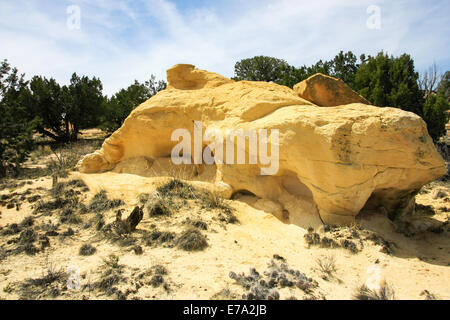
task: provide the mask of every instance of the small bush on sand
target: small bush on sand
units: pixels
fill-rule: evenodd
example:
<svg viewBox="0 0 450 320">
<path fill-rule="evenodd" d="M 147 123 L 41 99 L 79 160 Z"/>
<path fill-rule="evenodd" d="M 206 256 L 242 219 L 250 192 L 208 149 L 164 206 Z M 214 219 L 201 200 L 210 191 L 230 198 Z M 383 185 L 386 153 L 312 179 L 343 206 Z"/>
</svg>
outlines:
<svg viewBox="0 0 450 320">
<path fill-rule="evenodd" d="M 337 271 L 335 263 L 335 258 L 332 256 L 327 256 L 316 259 L 317 267 L 318 265 L 318 270 L 323 274 L 323 278 L 326 279 L 329 277 L 333 277 L 334 273 Z"/>
<path fill-rule="evenodd" d="M 219 194 L 212 192 L 206 191 L 202 191 L 200 195 L 199 199 L 203 207 L 210 210 L 217 209 L 220 211 L 219 218 L 222 221 L 226 223 L 237 223 L 239 222 L 237 218 L 233 213 L 233 209 Z"/>
<path fill-rule="evenodd" d="M 68 229 L 61 234 L 61 235 L 63 238 L 66 237 L 70 237 L 74 235 L 75 233 L 73 229 L 72 228 L 68 228 Z"/>
<path fill-rule="evenodd" d="M 102 190 L 96 194 L 91 201 L 88 206 L 88 210 L 90 211 L 97 212 L 102 212 L 119 207 L 125 204 L 124 203 L 121 199 L 119 199 L 109 200 L 106 194 L 106 190 Z"/>
<path fill-rule="evenodd" d="M 175 239 L 176 235 L 174 232 L 154 230 L 148 234 L 144 235 L 143 240 L 145 245 L 149 246 L 158 245 L 164 245 L 170 247 L 174 246 L 172 245 L 174 239 Z"/>
<path fill-rule="evenodd" d="M 51 264 L 49 264 L 43 274 L 41 278 L 34 278 L 28 279 L 23 282 L 19 284 L 19 294 L 21 299 L 33 299 L 33 300 L 50 296 L 55 297 L 59 295 L 61 291 L 65 289 L 67 278 L 66 272 L 62 269 L 57 269 Z"/>
<path fill-rule="evenodd" d="M 193 228 L 189 228 L 182 233 L 176 241 L 177 246 L 181 249 L 185 250 L 186 251 L 197 251 L 204 250 L 208 245 L 208 243 L 206 237 L 198 230 Z"/>
<path fill-rule="evenodd" d="M 157 188 L 157 192 L 166 197 L 177 197 L 185 199 L 194 199 L 198 196 L 196 196 L 197 191 L 192 186 L 177 179 L 172 179 L 174 180 L 171 180 L 167 183 Z"/>
<path fill-rule="evenodd" d="M 150 194 L 147 193 L 143 193 L 138 195 L 138 201 L 140 205 L 145 205 L 149 199 L 150 198 Z"/>
<path fill-rule="evenodd" d="M 89 222 L 89 224 L 93 226 L 97 231 L 99 231 L 105 226 L 105 222 L 104 217 L 102 213 L 97 213 Z"/>
<path fill-rule="evenodd" d="M 84 244 L 80 247 L 79 252 L 79 254 L 83 256 L 88 256 L 92 255 L 96 252 L 96 248 L 94 247 L 90 244 Z"/>
<path fill-rule="evenodd" d="M 190 220 L 189 218 L 185 220 L 185 224 L 186 224 L 190 225 L 201 230 L 207 230 L 208 228 L 208 224 L 205 222 L 199 219 Z"/>
<path fill-rule="evenodd" d="M 223 198 L 218 195 L 219 194 L 212 192 L 206 191 L 202 193 L 201 198 L 203 206 L 209 209 L 221 209 L 225 207 L 228 207 Z"/>
<path fill-rule="evenodd" d="M 143 254 L 143 250 L 142 246 L 138 245 L 137 245 L 132 248 L 132 249 L 136 255 L 141 255 Z"/>
<path fill-rule="evenodd" d="M 119 264 L 119 257 L 113 254 L 112 254 L 108 256 L 109 257 L 103 260 L 105 266 L 109 268 L 115 269 L 119 269 L 123 268 L 123 265 Z"/>
<path fill-rule="evenodd" d="M 109 257 L 103 260 L 105 264 L 101 268 L 102 271 L 100 279 L 93 285 L 108 296 L 115 294 L 121 299 L 124 298 L 124 294 L 114 286 L 121 282 L 125 282 L 127 280 L 123 275 L 123 270 L 126 266 L 119 264 L 119 257 L 114 255 L 110 255 Z"/>
<path fill-rule="evenodd" d="M 168 270 L 162 265 L 157 264 L 159 265 L 154 265 L 151 270 L 152 270 L 153 273 L 157 275 L 166 275 L 168 274 Z"/>
<path fill-rule="evenodd" d="M 395 300 L 395 293 L 393 289 L 387 284 L 383 286 L 378 290 L 373 290 L 369 289 L 366 285 L 363 285 L 357 288 L 355 293 L 354 295 L 354 299 L 359 300 Z"/>
<path fill-rule="evenodd" d="M 34 218 L 31 216 L 27 216 L 29 217 L 24 218 L 20 224 L 19 225 L 20 228 L 24 228 L 33 226 L 34 222 Z"/>
<path fill-rule="evenodd" d="M 231 271 L 228 276 L 239 285 L 244 288 L 246 292 L 242 295 L 242 299 L 249 300 L 276 300 L 280 299 L 279 289 L 286 288 L 298 288 L 305 292 L 309 296 L 313 296 L 313 291 L 318 287 L 318 283 L 314 280 L 298 270 L 290 268 L 285 259 L 277 261 L 273 259 L 268 263 L 268 269 L 261 274 L 254 268 L 250 268 L 249 273 L 245 274 L 244 272 L 238 273 Z"/>
<path fill-rule="evenodd" d="M 147 202 L 145 207 L 150 217 L 170 216 L 174 213 L 173 206 L 173 202 L 169 199 L 158 196 L 157 196 L 150 198 Z"/>
</svg>

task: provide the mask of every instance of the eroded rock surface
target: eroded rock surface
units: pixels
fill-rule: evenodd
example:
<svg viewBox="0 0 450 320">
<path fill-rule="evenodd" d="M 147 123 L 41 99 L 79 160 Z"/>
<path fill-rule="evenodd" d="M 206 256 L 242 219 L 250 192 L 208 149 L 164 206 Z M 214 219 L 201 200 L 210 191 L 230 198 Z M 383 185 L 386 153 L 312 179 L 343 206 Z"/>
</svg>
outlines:
<svg viewBox="0 0 450 320">
<path fill-rule="evenodd" d="M 281 205 L 289 223 L 301 225 L 312 225 L 322 221 L 328 223 L 350 223 L 363 207 L 376 208 L 383 206 L 394 217 L 414 210 L 414 195 L 421 186 L 445 174 L 444 162 L 436 150 L 427 132 L 425 123 L 418 115 L 395 108 L 380 108 L 360 103 L 324 108 L 302 98 L 292 89 L 272 83 L 245 81 L 236 82 L 214 73 L 196 69 L 190 65 L 177 65 L 167 71 L 168 87 L 136 108 L 125 121 L 122 127 L 106 140 L 101 149 L 81 160 L 78 166 L 79 172 L 92 173 L 112 170 L 150 177 L 160 174 L 182 175 L 185 179 L 205 183 L 229 196 L 243 190 Z M 261 175 L 262 164 L 206 164 L 176 166 L 170 160 L 171 151 L 178 141 L 172 141 L 171 136 L 174 129 L 185 128 L 194 138 L 194 121 L 201 121 L 203 133 L 207 128 L 230 129 L 279 130 L 279 171 L 273 175 Z M 204 139 L 201 146 L 203 150 L 211 142 Z"/>
</svg>

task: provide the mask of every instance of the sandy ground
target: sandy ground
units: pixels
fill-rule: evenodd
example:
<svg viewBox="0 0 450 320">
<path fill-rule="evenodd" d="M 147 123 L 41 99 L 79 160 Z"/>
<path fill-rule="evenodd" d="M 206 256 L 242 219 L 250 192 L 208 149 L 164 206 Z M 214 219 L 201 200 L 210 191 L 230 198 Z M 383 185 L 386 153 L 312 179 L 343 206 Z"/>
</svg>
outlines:
<svg viewBox="0 0 450 320">
<path fill-rule="evenodd" d="M 207 237 L 208 247 L 201 251 L 188 252 L 171 245 L 142 245 L 143 253 L 137 256 L 132 246 L 122 246 L 101 237 L 94 228 L 83 228 L 83 224 L 95 215 L 91 212 L 81 215 L 82 222 L 74 225 L 61 223 L 56 230 L 61 233 L 70 228 L 74 230 L 74 235 L 66 237 L 49 237 L 50 246 L 33 255 L 22 253 L 14 254 L 15 243 L 10 240 L 19 238 L 19 234 L 0 237 L 0 242 L 4 255 L 0 263 L 0 299 L 30 298 L 35 299 L 116 299 L 124 296 L 128 299 L 240 299 L 246 290 L 229 276 L 230 271 L 249 273 L 249 268 L 254 268 L 261 274 L 268 269 L 268 264 L 275 255 L 283 257 L 289 267 L 299 271 L 317 282 L 317 286 L 308 292 L 297 287 L 277 288 L 280 298 L 353 299 L 356 289 L 367 281 L 370 275 L 367 271 L 375 265 L 382 277 L 395 292 L 395 299 L 425 299 L 424 290 L 441 299 L 450 299 L 450 241 L 448 228 L 433 233 L 430 228 L 437 227 L 449 219 L 450 199 L 450 186 L 448 182 L 434 182 L 424 187 L 417 197 L 417 203 L 431 206 L 435 212 L 426 214 L 418 210 L 407 232 L 400 233 L 397 227 L 379 212 L 362 213 L 357 222 L 363 229 L 378 235 L 393 246 L 392 253 L 387 255 L 381 246 L 366 240 L 361 252 L 353 253 L 343 248 L 323 248 L 313 245 L 308 247 L 304 237 L 308 230 L 284 223 L 276 218 L 269 212 L 255 209 L 252 205 L 256 200 L 254 196 L 243 195 L 233 200 L 225 200 L 240 223 L 223 223 L 217 220 L 217 212 L 191 203 L 179 209 L 172 217 L 150 217 L 146 213 L 133 234 L 137 236 L 144 230 L 168 230 L 178 235 L 187 227 L 183 222 L 187 218 L 204 220 L 208 226 L 202 233 Z M 149 193 L 162 184 L 160 178 L 145 178 L 135 175 L 111 173 L 84 176 L 74 173 L 64 181 L 82 178 L 90 189 L 80 192 L 80 199 L 87 204 L 94 195 L 102 189 L 106 190 L 109 199 L 122 199 L 126 204 L 122 207 L 125 218 L 138 202 L 137 197 L 140 193 Z M 7 203 L 2 203 L 0 219 L 0 233 L 15 223 L 19 224 L 28 216 L 35 216 L 34 226 L 50 221 L 56 224 L 59 218 L 58 213 L 50 215 L 32 213 L 36 204 L 23 200 L 19 209 L 6 207 Z M 27 295 L 23 292 L 23 285 L 29 279 L 38 279 L 46 275 L 49 268 L 66 274 L 69 269 L 79 270 L 81 287 L 68 290 L 64 279 L 58 285 L 51 283 Z M 30 181 L 22 187 L 4 189 L 0 195 L 22 194 L 29 190 L 25 199 L 37 194 L 43 199 L 51 199 L 49 192 L 53 184 L 50 177 Z M 106 292 L 94 286 L 104 277 L 105 261 L 112 253 L 119 258 L 121 274 L 126 280 L 116 282 L 113 291 Z M 168 273 L 163 276 L 164 285 L 151 285 L 152 269 L 156 265 L 164 266 Z M 333 259 L 336 271 L 329 275 L 324 274 L 317 265 L 320 259 Z M 80 245 L 90 242 L 96 249 L 95 254 L 88 256 L 79 255 Z M 107 211 L 104 215 L 107 222 L 114 221 L 117 209 Z M 325 231 L 321 229 L 316 231 L 322 238 Z M 57 286 L 57 291 L 48 290 Z M 114 293 L 117 288 L 122 294 Z"/>
<path fill-rule="evenodd" d="M 416 198 L 416 215 L 393 224 L 382 212 L 361 212 L 354 227 L 329 228 L 323 226 L 312 230 L 285 223 L 274 216 L 268 208 L 262 210 L 254 204 L 260 199 L 250 195 L 241 195 L 222 202 L 222 207 L 211 208 L 196 196 L 192 199 L 175 199 L 175 207 L 171 216 L 150 216 L 145 207 L 143 218 L 134 231 L 118 238 L 107 237 L 104 229 L 116 220 L 117 211 L 122 210 L 122 218 L 126 218 L 139 202 L 140 194 L 150 194 L 159 187 L 168 182 L 170 178 L 110 172 L 86 175 L 71 171 L 68 177 L 58 180 L 65 184 L 58 196 L 52 190 L 52 178 L 48 176 L 25 180 L 14 180 L 0 184 L 0 299 L 240 299 L 250 291 L 245 285 L 255 286 L 262 279 L 269 280 L 265 271 L 273 272 L 273 262 L 279 266 L 289 279 L 293 279 L 289 273 L 298 275 L 293 284 L 282 285 L 279 277 L 274 288 L 280 299 L 353 299 L 358 288 L 364 284 L 371 286 L 386 283 L 397 299 L 450 299 L 450 235 L 448 223 L 450 215 L 450 182 L 436 181 L 424 186 Z M 177 240 L 194 220 L 204 223 L 195 227 L 206 237 L 208 247 L 198 251 L 185 251 L 177 245 Z M 122 203 L 101 213 L 106 227 L 96 228 L 97 210 L 88 207 L 100 190 L 105 190 L 109 200 L 120 199 Z M 100 144 L 104 134 L 97 130 L 88 130 L 83 133 L 83 139 L 92 140 L 93 145 L 81 143 L 76 149 L 76 156 L 90 152 Z M 43 146 L 25 165 L 30 168 L 45 168 L 48 163 L 55 160 L 55 154 Z M 352 243 L 356 249 L 352 252 L 349 246 L 333 248 L 307 242 L 313 235 L 323 240 Z M 91 255 L 80 255 L 80 247 L 85 244 L 91 245 L 97 250 Z M 233 223 L 224 218 L 224 207 L 229 209 L 239 222 Z M 148 239 L 161 232 L 173 236 L 166 241 Z M 44 206 L 56 202 L 56 198 L 73 201 L 53 208 Z M 257 281 L 242 281 L 241 272 L 247 276 L 259 272 Z M 33 252 L 22 252 L 30 233 Z M 75 222 L 62 220 L 69 213 L 76 217 Z M 299 274 L 310 286 L 298 285 Z M 66 184 L 81 179 L 85 185 Z M 320 267 L 330 261 L 328 271 Z M 240 280 L 230 276 L 230 272 L 236 273 Z"/>
</svg>

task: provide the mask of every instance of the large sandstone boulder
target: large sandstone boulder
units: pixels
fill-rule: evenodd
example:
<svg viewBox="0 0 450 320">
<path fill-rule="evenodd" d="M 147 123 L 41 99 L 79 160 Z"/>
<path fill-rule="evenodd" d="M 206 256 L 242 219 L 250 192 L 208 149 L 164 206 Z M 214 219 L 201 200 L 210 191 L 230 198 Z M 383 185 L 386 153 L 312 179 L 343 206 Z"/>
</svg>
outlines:
<svg viewBox="0 0 450 320">
<path fill-rule="evenodd" d="M 346 84 L 340 79 L 318 73 L 295 85 L 293 89 L 300 97 L 312 102 L 317 105 L 323 107 L 330 107 L 349 104 L 352 103 L 357 103 L 370 104 L 366 99 L 355 92 Z"/>
<path fill-rule="evenodd" d="M 167 71 L 168 88 L 137 107 L 124 122 L 123 126 L 107 139 L 100 150 L 83 158 L 77 166 L 80 172 L 93 173 L 111 170 L 120 173 L 129 173 L 149 177 L 161 174 L 160 168 L 165 168 L 164 174 L 183 173 L 183 178 L 201 183 L 221 192 L 228 197 L 240 191 L 247 191 L 270 202 L 291 223 L 301 225 L 312 225 L 321 221 L 328 223 L 351 223 L 362 208 L 378 208 L 382 205 L 394 217 L 414 210 L 414 194 L 425 184 L 445 174 L 444 163 L 427 132 L 426 125 L 420 117 L 412 113 L 393 108 L 381 108 L 359 103 L 326 108 L 322 108 L 298 96 L 296 92 L 287 87 L 271 83 L 246 81 L 235 82 L 217 74 L 195 69 L 192 65 L 177 65 Z M 217 163 L 178 166 L 172 163 L 170 156 L 173 148 L 180 141 L 171 141 L 171 135 L 175 129 L 185 128 L 194 137 L 196 121 L 201 121 L 202 132 L 213 127 L 223 131 L 230 129 L 258 130 L 267 128 L 270 135 L 273 129 L 279 129 L 279 141 L 269 141 L 269 151 L 279 147 L 279 170 L 273 175 L 262 175 L 261 168 L 268 167 L 268 163 L 242 164 Z M 205 152 L 210 141 L 203 140 L 199 145 L 191 141 L 192 150 L 199 148 Z M 247 158 L 254 153 L 245 148 Z M 223 148 L 224 158 L 230 150 Z M 193 153 L 182 156 L 196 158 Z M 238 148 L 236 140 L 231 145 Z"/>
</svg>

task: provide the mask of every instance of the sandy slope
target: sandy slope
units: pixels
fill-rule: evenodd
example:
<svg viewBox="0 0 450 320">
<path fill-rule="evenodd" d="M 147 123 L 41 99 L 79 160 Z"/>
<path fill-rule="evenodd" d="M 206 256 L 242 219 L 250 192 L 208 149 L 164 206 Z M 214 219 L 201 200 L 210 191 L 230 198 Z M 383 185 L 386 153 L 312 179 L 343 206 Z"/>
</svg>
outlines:
<svg viewBox="0 0 450 320">
<path fill-rule="evenodd" d="M 69 226 L 75 230 L 75 235 L 66 238 L 50 237 L 51 246 L 44 251 L 31 256 L 26 254 L 8 255 L 0 264 L 0 297 L 4 299 L 20 298 L 20 283 L 26 279 L 41 277 L 49 265 L 66 270 L 70 265 L 80 269 L 82 285 L 91 284 L 101 278 L 103 260 L 111 254 L 117 255 L 124 266 L 124 274 L 129 280 L 116 286 L 123 291 L 134 288 L 138 274 L 158 264 L 165 266 L 169 273 L 163 279 L 170 286 L 170 290 L 145 284 L 126 298 L 161 299 L 214 299 L 240 298 L 245 290 L 228 276 L 230 271 L 247 273 L 252 266 L 263 273 L 275 253 L 286 259 L 289 266 L 304 273 L 318 282 L 318 287 L 312 292 L 316 298 L 337 299 L 351 299 L 357 287 L 368 279 L 367 269 L 375 263 L 394 290 L 397 299 L 424 299 L 423 290 L 427 290 L 441 299 L 450 299 L 450 240 L 448 230 L 438 234 L 423 230 L 410 237 L 406 237 L 394 230 L 394 225 L 380 213 L 369 212 L 361 215 L 359 223 L 366 229 L 374 231 L 388 241 L 396 243 L 392 256 L 381 252 L 381 246 L 364 241 L 364 249 L 355 255 L 343 248 L 327 249 L 312 245 L 309 249 L 303 237 L 308 231 L 297 226 L 285 224 L 270 213 L 251 207 L 255 200 L 253 196 L 242 196 L 238 199 L 226 201 L 233 207 L 240 224 L 221 224 L 216 221 L 212 212 L 195 206 L 180 210 L 173 217 L 150 218 L 146 213 L 137 230 L 151 229 L 153 224 L 162 230 L 168 230 L 178 233 L 186 228 L 182 222 L 188 217 L 197 217 L 208 222 L 207 238 L 209 245 L 205 250 L 197 252 L 186 252 L 175 247 L 155 246 L 143 246 L 143 255 L 136 255 L 130 247 L 123 247 L 101 238 L 92 228 L 84 229 L 77 225 L 73 226 L 61 225 L 58 230 L 65 231 Z M 137 202 L 136 197 L 139 193 L 152 191 L 161 183 L 159 178 L 154 181 L 131 175 L 109 173 L 101 175 L 88 175 L 85 180 L 91 191 L 82 194 L 86 202 L 101 189 L 107 189 L 109 198 L 121 198 L 127 203 L 125 212 L 129 212 Z M 422 216 L 417 226 L 448 220 L 450 185 L 436 182 L 424 187 L 428 192 L 417 195 L 417 203 L 432 205 L 436 212 L 434 216 Z M 19 223 L 32 212 L 32 205 L 24 201 L 20 209 L 1 207 L 0 225 L 4 229 L 12 223 Z M 93 289 L 85 290 L 62 290 L 56 299 L 109 299 L 118 297 Z M 333 255 L 337 272 L 327 280 L 322 279 L 323 274 L 318 270 L 317 259 Z M 294 296 L 299 299 L 311 296 L 297 288 L 283 288 L 279 290 L 281 300 Z M 51 179 L 43 178 L 15 190 L 19 194 L 30 188 L 51 188 Z M 91 243 L 98 249 L 93 256 L 79 256 L 78 251 L 82 243 Z M 442 190 L 447 196 L 433 200 L 433 192 L 436 188 Z M 37 217 L 37 221 L 57 221 L 57 215 Z M 47 198 L 47 190 L 33 190 L 31 194 L 40 194 Z M 106 215 L 109 221 L 114 221 L 115 211 L 111 210 Z M 93 214 L 89 213 L 82 217 L 85 223 Z M 1 245 L 7 247 L 6 238 L 1 237 Z M 32 298 L 54 298 L 43 294 Z M 3 190 L 0 194 L 7 194 L 12 190 Z"/>
</svg>

